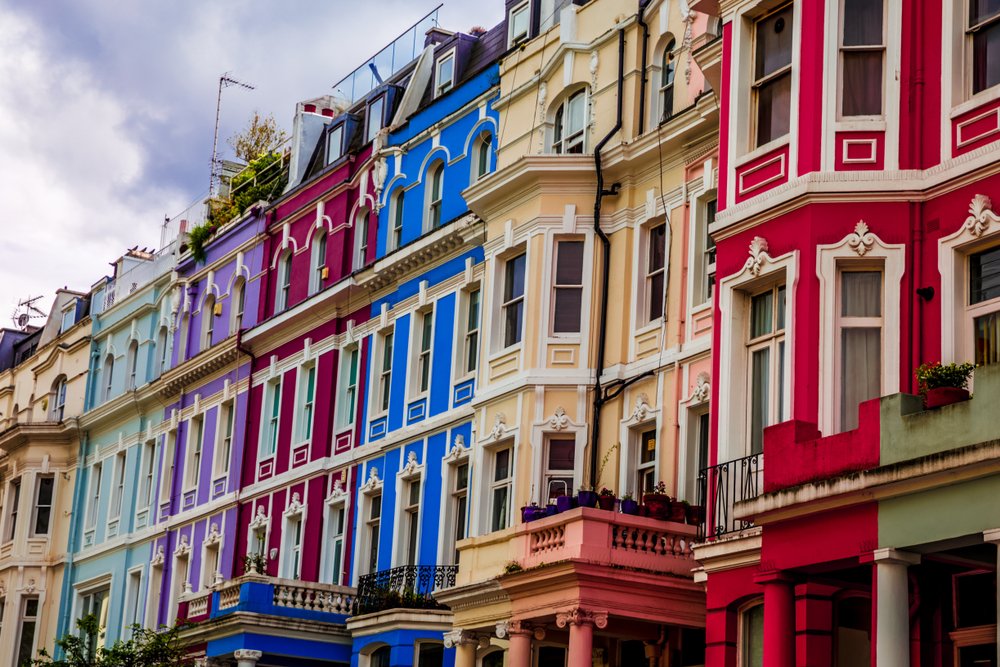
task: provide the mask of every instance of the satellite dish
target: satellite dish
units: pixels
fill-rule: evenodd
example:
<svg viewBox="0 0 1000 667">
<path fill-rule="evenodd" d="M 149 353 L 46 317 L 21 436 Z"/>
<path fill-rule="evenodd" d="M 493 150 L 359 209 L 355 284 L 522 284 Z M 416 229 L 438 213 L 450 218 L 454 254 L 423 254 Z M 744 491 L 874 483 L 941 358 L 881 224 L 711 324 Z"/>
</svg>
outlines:
<svg viewBox="0 0 1000 667">
<path fill-rule="evenodd" d="M 17 326 L 23 329 L 27 327 L 30 321 L 30 316 L 26 313 L 20 313 L 17 318 Z"/>
</svg>

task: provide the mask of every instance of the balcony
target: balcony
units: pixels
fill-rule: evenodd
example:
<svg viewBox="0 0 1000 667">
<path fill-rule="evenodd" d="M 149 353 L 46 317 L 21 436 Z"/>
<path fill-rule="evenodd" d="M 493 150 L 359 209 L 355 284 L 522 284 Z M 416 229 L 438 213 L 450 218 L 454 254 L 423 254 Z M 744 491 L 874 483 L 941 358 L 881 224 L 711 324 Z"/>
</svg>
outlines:
<svg viewBox="0 0 1000 667">
<path fill-rule="evenodd" d="M 734 504 L 755 498 L 760 494 L 763 460 L 763 455 L 759 453 L 711 466 L 702 470 L 698 478 L 698 502 L 706 508 L 706 521 L 699 526 L 698 539 L 716 538 L 731 533 L 743 531 L 753 527 L 753 520 L 737 518 L 734 513 Z"/>
<path fill-rule="evenodd" d="M 392 609 L 442 610 L 448 608 L 434 600 L 435 592 L 455 585 L 458 567 L 453 565 L 431 565 L 429 566 L 402 566 L 361 576 L 353 606 L 354 615 L 372 614 Z"/>
<path fill-rule="evenodd" d="M 178 617 L 192 622 L 217 619 L 239 612 L 246 612 L 264 615 L 343 624 L 352 613 L 355 603 L 355 592 L 353 588 L 312 582 L 265 577 L 257 575 L 247 575 L 224 583 L 212 590 L 186 594 L 179 599 Z"/>
</svg>

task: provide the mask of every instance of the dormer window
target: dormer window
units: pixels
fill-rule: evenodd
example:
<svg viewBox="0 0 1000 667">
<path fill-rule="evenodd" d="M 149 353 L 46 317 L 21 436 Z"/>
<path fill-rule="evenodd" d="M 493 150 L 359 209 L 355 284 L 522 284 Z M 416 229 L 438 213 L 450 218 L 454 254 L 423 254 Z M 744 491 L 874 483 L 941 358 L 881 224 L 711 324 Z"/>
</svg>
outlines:
<svg viewBox="0 0 1000 667">
<path fill-rule="evenodd" d="M 343 142 L 344 126 L 342 123 L 328 131 L 327 142 L 327 164 L 330 164 L 340 159 L 343 155 Z"/>
<path fill-rule="evenodd" d="M 447 54 L 438 60 L 437 65 L 435 79 L 435 95 L 440 96 L 452 89 L 454 82 L 455 58 L 454 50 Z"/>
<path fill-rule="evenodd" d="M 63 309 L 62 314 L 60 328 L 60 333 L 65 332 L 73 326 L 75 322 L 76 305 L 77 301 L 74 299 L 70 304 Z"/>
<path fill-rule="evenodd" d="M 558 107 L 554 119 L 553 152 L 559 154 L 580 154 L 584 152 L 586 105 L 586 90 L 580 90 Z"/>
<path fill-rule="evenodd" d="M 754 71 L 752 88 L 755 129 L 755 147 L 767 144 L 788 134 L 790 125 L 792 71 L 793 6 L 790 4 L 759 19 L 754 25 Z"/>
<path fill-rule="evenodd" d="M 372 101 L 368 106 L 366 124 L 366 142 L 372 142 L 382 126 L 385 101 L 384 95 Z"/>
<path fill-rule="evenodd" d="M 508 45 L 513 45 L 518 43 L 527 39 L 529 33 L 530 21 L 530 2 L 526 2 L 511 9 L 508 17 L 509 33 Z"/>
</svg>

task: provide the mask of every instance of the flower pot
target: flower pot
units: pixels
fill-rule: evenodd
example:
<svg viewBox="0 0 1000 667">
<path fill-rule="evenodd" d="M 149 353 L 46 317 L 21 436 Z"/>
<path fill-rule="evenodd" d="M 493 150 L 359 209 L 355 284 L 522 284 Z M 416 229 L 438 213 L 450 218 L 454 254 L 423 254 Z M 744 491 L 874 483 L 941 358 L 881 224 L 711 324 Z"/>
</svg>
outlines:
<svg viewBox="0 0 1000 667">
<path fill-rule="evenodd" d="M 553 516 L 561 512 L 556 504 L 550 503 L 545 506 L 545 516 Z"/>
<path fill-rule="evenodd" d="M 610 511 L 614 511 L 617 499 L 613 496 L 605 495 L 599 495 L 597 501 L 598 505 L 600 509 Z"/>
<path fill-rule="evenodd" d="M 523 522 L 527 523 L 544 517 L 546 514 L 546 508 L 535 506 L 526 506 L 521 508 Z"/>
<path fill-rule="evenodd" d="M 638 502 L 633 499 L 623 499 L 620 504 L 620 509 L 623 514 L 632 515 L 638 515 L 640 512 L 640 507 Z"/>
<path fill-rule="evenodd" d="M 680 523 L 684 523 L 687 516 L 687 506 L 678 501 L 675 501 L 670 503 L 668 514 L 668 520 Z"/>
<path fill-rule="evenodd" d="M 555 498 L 556 505 L 560 513 L 568 511 L 576 506 L 576 499 L 571 496 L 559 496 Z"/>
<path fill-rule="evenodd" d="M 690 525 L 701 525 L 705 520 L 705 510 L 704 506 L 698 505 L 691 505 L 687 507 L 687 523 Z"/>
<path fill-rule="evenodd" d="M 938 388 L 928 389 L 925 396 L 925 409 L 932 409 L 967 400 L 970 398 L 969 390 L 965 389 L 950 387 L 936 387 Z"/>
<path fill-rule="evenodd" d="M 666 494 L 654 493 L 647 493 L 643 495 L 643 504 L 648 510 L 650 516 L 659 519 L 666 519 L 670 510 L 670 499 Z"/>
<path fill-rule="evenodd" d="M 593 491 L 580 490 L 577 497 L 579 506 L 584 507 L 589 507 L 591 508 L 596 507 L 598 500 L 598 494 Z"/>
</svg>

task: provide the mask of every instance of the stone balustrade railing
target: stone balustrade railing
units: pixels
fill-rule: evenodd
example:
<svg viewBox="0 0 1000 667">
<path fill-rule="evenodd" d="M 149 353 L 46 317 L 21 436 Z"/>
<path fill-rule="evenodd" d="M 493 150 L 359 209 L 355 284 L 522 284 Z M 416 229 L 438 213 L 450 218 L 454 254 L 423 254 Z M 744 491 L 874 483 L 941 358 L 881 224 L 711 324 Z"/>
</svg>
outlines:
<svg viewBox="0 0 1000 667">
<path fill-rule="evenodd" d="M 309 582 L 284 582 L 278 580 L 274 586 L 273 602 L 275 606 L 321 612 L 350 615 L 355 599 L 354 590 L 346 587 Z"/>
</svg>

